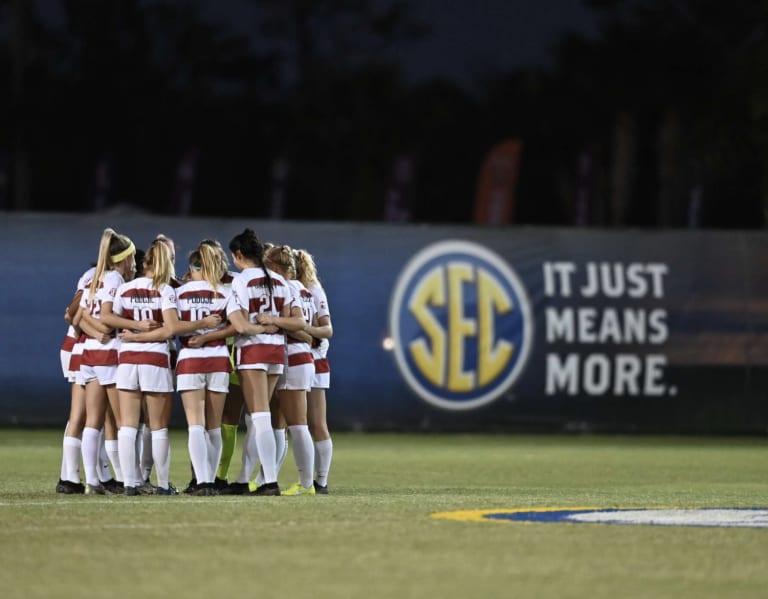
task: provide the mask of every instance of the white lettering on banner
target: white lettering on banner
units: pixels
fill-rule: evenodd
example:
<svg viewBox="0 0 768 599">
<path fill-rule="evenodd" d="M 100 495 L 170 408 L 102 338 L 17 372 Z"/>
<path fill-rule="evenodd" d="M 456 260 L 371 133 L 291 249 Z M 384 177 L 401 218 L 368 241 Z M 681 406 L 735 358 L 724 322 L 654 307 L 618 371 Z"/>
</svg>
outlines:
<svg viewBox="0 0 768 599">
<path fill-rule="evenodd" d="M 547 352 L 545 389 L 546 395 L 569 395 L 660 396 L 677 393 L 676 387 L 664 383 L 666 356 L 658 352 L 669 336 L 666 309 L 662 306 L 648 306 L 649 301 L 663 300 L 665 293 L 665 278 L 669 272 L 668 265 L 661 263 L 588 262 L 582 265 L 572 262 L 557 261 L 543 263 L 544 295 L 549 298 L 567 298 L 572 305 L 553 305 L 545 309 L 546 342 L 559 348 L 564 344 L 593 351 L 567 351 L 564 355 L 556 351 Z M 644 300 L 642 306 L 632 306 L 634 300 Z M 654 348 L 652 353 L 643 352 L 644 347 Z M 587 305 L 590 300 L 599 301 L 599 305 Z M 619 301 L 621 305 L 605 305 Z M 621 351 L 610 352 L 612 346 Z"/>
</svg>

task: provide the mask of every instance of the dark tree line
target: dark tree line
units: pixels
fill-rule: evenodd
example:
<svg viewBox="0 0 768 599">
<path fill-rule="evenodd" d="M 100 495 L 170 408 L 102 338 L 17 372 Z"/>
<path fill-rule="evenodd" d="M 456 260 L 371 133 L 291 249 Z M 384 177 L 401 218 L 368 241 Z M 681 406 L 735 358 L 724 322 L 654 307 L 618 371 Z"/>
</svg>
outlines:
<svg viewBox="0 0 768 599">
<path fill-rule="evenodd" d="M 124 203 L 152 211 L 213 215 L 310 219 L 381 220 L 397 163 L 405 156 L 413 171 L 407 189 L 409 219 L 420 222 L 470 222 L 479 169 L 489 149 L 500 140 L 516 137 L 524 142 L 516 194 L 515 222 L 609 226 L 655 226 L 762 227 L 765 223 L 768 92 L 768 0 L 754 0 L 733 5 L 712 0 L 588 0 L 600 23 L 594 39 L 565 34 L 553 50 L 554 67 L 485 74 L 473 93 L 446 79 L 409 84 L 386 50 L 406 39 L 430 35 L 429 24 L 416 22 L 405 1 L 331 0 L 253 0 L 243 3 L 248 22 L 235 27 L 221 17 L 224 3 L 117 0 L 61 0 L 54 14 L 42 14 L 38 3 L 10 0 L 0 2 L 2 26 L 0 72 L 9 86 L 0 101 L 0 209 L 84 211 Z"/>
</svg>

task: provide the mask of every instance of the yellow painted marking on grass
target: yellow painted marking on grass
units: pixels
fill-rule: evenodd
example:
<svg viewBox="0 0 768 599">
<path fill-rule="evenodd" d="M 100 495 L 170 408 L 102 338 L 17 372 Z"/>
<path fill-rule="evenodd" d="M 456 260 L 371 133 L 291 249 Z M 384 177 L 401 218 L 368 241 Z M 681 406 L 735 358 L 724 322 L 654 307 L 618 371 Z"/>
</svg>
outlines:
<svg viewBox="0 0 768 599">
<path fill-rule="evenodd" d="M 437 519 L 478 522 L 490 520 L 486 516 L 490 515 L 519 513 L 526 512 L 550 512 L 568 510 L 578 511 L 589 510 L 598 510 L 607 508 L 587 507 L 538 507 L 535 508 L 497 509 L 475 510 L 466 510 L 443 512 L 434 513 L 430 516 Z M 519 524 L 521 522 L 514 522 Z"/>
</svg>

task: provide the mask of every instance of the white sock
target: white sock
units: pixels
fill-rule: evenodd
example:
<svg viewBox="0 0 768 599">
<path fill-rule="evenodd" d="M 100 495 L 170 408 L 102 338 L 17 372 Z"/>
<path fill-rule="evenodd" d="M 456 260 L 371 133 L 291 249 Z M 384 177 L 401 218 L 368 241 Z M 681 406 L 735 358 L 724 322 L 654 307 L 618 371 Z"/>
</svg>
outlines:
<svg viewBox="0 0 768 599">
<path fill-rule="evenodd" d="M 294 425 L 288 427 L 290 432 L 292 449 L 298 473 L 299 484 L 307 489 L 313 485 L 314 463 L 314 448 L 312 439 L 307 425 Z"/>
<path fill-rule="evenodd" d="M 62 453 L 62 458 L 60 476 L 60 480 L 69 480 L 68 477 L 69 476 L 68 469 L 65 452 L 66 452 L 66 442 L 69 425 L 69 421 L 66 422 L 63 440 Z M 79 465 L 79 458 L 78 463 Z"/>
<path fill-rule="evenodd" d="M 248 483 L 252 474 L 258 461 L 258 456 L 257 447 L 255 441 L 255 432 L 250 414 L 246 414 L 245 420 L 246 426 L 246 431 L 242 451 L 242 458 L 241 467 L 236 482 L 241 483 Z"/>
<path fill-rule="evenodd" d="M 80 471 L 81 449 L 82 443 L 80 439 L 73 437 L 65 436 L 63 440 L 63 459 L 64 467 L 61 479 L 76 483 L 80 483 Z"/>
<path fill-rule="evenodd" d="M 208 460 L 208 456 L 206 436 L 204 427 L 200 425 L 192 425 L 188 427 L 188 449 L 194 472 L 197 483 L 208 483 L 213 481 Z"/>
<path fill-rule="evenodd" d="M 152 456 L 155 467 L 158 487 L 167 489 L 169 485 L 170 455 L 170 446 L 168 428 L 151 431 L 152 441 Z"/>
<path fill-rule="evenodd" d="M 141 484 L 139 474 L 136 468 L 136 448 L 137 428 L 126 426 L 121 426 L 118 432 L 118 448 L 123 468 L 124 486 L 136 487 Z"/>
<path fill-rule="evenodd" d="M 254 435 L 259 459 L 263 469 L 265 483 L 270 483 L 277 482 L 276 453 L 276 448 L 275 439 L 271 423 L 271 416 L 269 412 L 256 412 L 251 414 L 251 418 L 253 423 Z"/>
<path fill-rule="evenodd" d="M 221 427 L 207 430 L 207 434 L 206 437 L 208 445 L 208 462 L 210 471 L 213 477 L 215 477 L 221 457 L 222 449 L 222 440 Z"/>
<path fill-rule="evenodd" d="M 85 427 L 83 431 L 81 448 L 83 464 L 85 472 L 86 483 L 93 486 L 99 485 L 98 472 L 99 436 L 99 430 L 91 427 Z"/>
<path fill-rule="evenodd" d="M 273 429 L 276 446 L 276 469 L 278 476 L 281 467 L 284 461 L 288 451 L 288 443 L 286 429 Z M 263 485 L 265 481 L 263 467 L 260 468 L 255 479 L 256 486 Z"/>
<path fill-rule="evenodd" d="M 331 438 L 314 443 L 315 449 L 315 467 L 317 474 L 317 478 L 316 479 L 319 485 L 327 486 L 327 481 L 332 459 L 333 449 L 333 444 Z"/>
<path fill-rule="evenodd" d="M 118 440 L 105 440 L 104 445 L 106 456 L 101 456 L 103 473 L 108 477 L 104 480 L 108 480 L 113 477 L 109 469 L 110 462 L 114 473 L 114 479 L 121 482 L 123 481 L 123 475 L 119 455 Z"/>
<path fill-rule="evenodd" d="M 274 433 L 276 444 L 276 465 L 278 474 L 288 452 L 288 439 L 286 429 L 274 429 Z"/>
<path fill-rule="evenodd" d="M 139 469 L 143 480 L 149 480 L 153 465 L 152 432 L 146 424 L 141 424 L 141 453 L 138 455 L 140 460 Z"/>
</svg>

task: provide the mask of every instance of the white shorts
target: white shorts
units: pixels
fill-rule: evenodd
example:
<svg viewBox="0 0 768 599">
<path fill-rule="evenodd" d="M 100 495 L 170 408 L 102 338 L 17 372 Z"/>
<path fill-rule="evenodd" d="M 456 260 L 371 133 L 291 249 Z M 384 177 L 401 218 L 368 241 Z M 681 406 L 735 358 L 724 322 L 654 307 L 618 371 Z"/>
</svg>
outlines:
<svg viewBox="0 0 768 599">
<path fill-rule="evenodd" d="M 310 389 L 314 373 L 314 363 L 307 363 L 293 366 L 288 366 L 280 377 L 276 388 L 279 390 L 308 390 Z"/>
<path fill-rule="evenodd" d="M 284 364 L 262 363 L 256 363 L 254 364 L 239 365 L 237 370 L 264 370 L 269 375 L 276 374 L 281 375 L 284 370 Z"/>
<path fill-rule="evenodd" d="M 136 391 L 162 393 L 169 392 L 173 392 L 173 376 L 170 368 L 160 367 L 151 365 L 126 363 L 120 364 L 117 368 L 116 383 L 118 389 Z"/>
<path fill-rule="evenodd" d="M 71 384 L 70 376 L 71 378 L 72 374 L 69 369 L 69 360 L 72 356 L 72 352 L 69 352 L 62 349 L 59 352 L 59 357 L 61 360 L 61 371 L 64 375 L 64 378 L 68 380 Z"/>
<path fill-rule="evenodd" d="M 320 374 L 315 374 L 312 379 L 311 388 L 324 389 L 330 389 L 330 373 L 322 373 Z"/>
<path fill-rule="evenodd" d="M 99 366 L 94 366 L 81 364 L 76 383 L 84 385 L 95 380 L 99 382 L 100 385 L 105 386 L 115 384 L 118 366 L 117 365 Z"/>
<path fill-rule="evenodd" d="M 230 374 L 226 372 L 212 372 L 208 373 L 203 373 L 185 374 L 177 375 L 177 389 L 180 393 L 182 391 L 206 389 L 215 392 L 228 393 L 229 389 Z"/>
<path fill-rule="evenodd" d="M 326 389 L 330 389 L 330 366 L 328 360 L 324 358 L 319 359 L 315 357 L 315 372 L 312 378 L 311 388 Z"/>
</svg>

